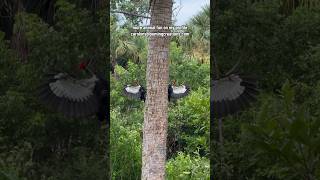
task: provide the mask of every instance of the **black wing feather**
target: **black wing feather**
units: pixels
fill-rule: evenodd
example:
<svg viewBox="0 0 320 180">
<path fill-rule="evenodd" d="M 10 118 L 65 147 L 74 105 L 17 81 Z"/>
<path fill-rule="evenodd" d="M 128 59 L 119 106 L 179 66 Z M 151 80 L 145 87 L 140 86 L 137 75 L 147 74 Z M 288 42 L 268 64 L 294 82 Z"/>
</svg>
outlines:
<svg viewBox="0 0 320 180">
<path fill-rule="evenodd" d="M 142 91 L 143 87 L 139 85 L 137 86 L 133 86 L 127 85 L 123 88 L 125 89 L 123 90 L 125 95 L 129 97 L 135 99 L 139 99 L 139 101 L 142 97 Z"/>
<path fill-rule="evenodd" d="M 170 95 L 170 99 L 178 99 L 184 97 L 188 95 L 190 91 L 190 88 L 188 86 L 184 85 L 180 86 L 171 86 L 172 87 L 172 91 Z M 170 88 L 170 86 L 168 87 Z"/>
<path fill-rule="evenodd" d="M 63 114 L 67 117 L 82 117 L 90 115 L 97 112 L 99 104 L 97 99 L 98 97 L 94 93 L 95 82 L 99 80 L 94 76 L 88 79 L 82 79 L 78 80 L 74 79 L 70 76 L 65 73 L 61 73 L 53 74 L 54 73 L 45 75 L 46 79 L 46 82 L 40 86 L 39 86 L 37 90 L 39 98 L 42 103 L 46 105 L 53 110 L 59 112 Z"/>
<path fill-rule="evenodd" d="M 257 89 L 256 80 L 253 78 L 247 77 L 245 76 L 241 77 L 238 75 L 232 74 L 226 77 L 213 81 L 212 91 L 211 92 L 211 102 L 212 106 L 211 109 L 213 113 L 213 118 L 220 118 L 237 113 L 238 112 L 244 110 L 249 107 L 251 102 L 255 101 L 257 96 L 259 92 Z"/>
</svg>

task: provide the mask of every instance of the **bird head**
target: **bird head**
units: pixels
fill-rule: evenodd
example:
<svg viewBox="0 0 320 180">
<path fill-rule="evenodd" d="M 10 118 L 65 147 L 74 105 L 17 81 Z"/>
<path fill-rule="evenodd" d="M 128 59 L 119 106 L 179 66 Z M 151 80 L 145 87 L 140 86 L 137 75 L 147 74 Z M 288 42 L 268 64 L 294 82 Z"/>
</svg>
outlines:
<svg viewBox="0 0 320 180">
<path fill-rule="evenodd" d="M 80 70 L 84 70 L 89 73 L 94 74 L 94 71 L 92 71 L 92 67 L 93 63 L 94 60 L 90 59 L 92 60 L 84 60 L 79 64 L 79 68 Z"/>
<path fill-rule="evenodd" d="M 176 80 L 173 80 L 172 83 L 173 86 L 176 86 Z"/>
<path fill-rule="evenodd" d="M 134 87 L 135 86 L 138 86 L 139 84 L 138 80 L 136 78 L 133 82 Z"/>
<path fill-rule="evenodd" d="M 84 70 L 87 68 L 88 62 L 89 61 L 85 62 L 81 62 L 79 65 L 79 69 Z"/>
</svg>

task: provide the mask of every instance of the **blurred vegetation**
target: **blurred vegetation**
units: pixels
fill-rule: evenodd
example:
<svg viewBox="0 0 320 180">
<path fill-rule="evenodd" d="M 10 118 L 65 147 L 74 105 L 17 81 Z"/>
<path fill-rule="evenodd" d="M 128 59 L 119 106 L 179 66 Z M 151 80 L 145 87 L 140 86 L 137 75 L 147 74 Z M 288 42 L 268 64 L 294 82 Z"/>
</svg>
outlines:
<svg viewBox="0 0 320 180">
<path fill-rule="evenodd" d="M 238 1 L 230 0 L 221 2 L 218 6 L 216 19 L 212 34 L 216 54 L 221 70 L 227 70 L 240 59 L 241 60 L 240 69 L 241 73 L 258 76 L 261 93 L 256 104 L 249 110 L 232 117 L 224 118 L 224 144 L 223 151 L 219 151 L 217 139 L 217 121 L 212 122 L 211 131 L 215 137 L 211 142 L 211 156 L 213 177 L 219 179 L 255 179 L 315 180 L 320 178 L 320 151 L 319 147 L 320 137 L 319 90 L 320 56 L 320 5 L 311 1 L 291 1 L 287 0 L 257 1 L 248 1 L 244 0 Z"/>
<path fill-rule="evenodd" d="M 0 179 L 8 180 L 25 179 L 35 180 L 40 179 L 81 179 L 85 180 L 92 179 L 107 179 L 106 135 L 105 130 L 101 129 L 96 117 L 89 117 L 85 119 L 67 119 L 58 114 L 51 112 L 38 102 L 36 95 L 36 87 L 40 85 L 45 74 L 53 70 L 60 70 L 76 74 L 80 74 L 77 67 L 79 62 L 85 59 L 94 58 L 98 60 L 100 67 L 104 67 L 100 71 L 106 71 L 107 54 L 105 28 L 106 9 L 100 8 L 94 17 L 89 8 L 77 6 L 66 0 L 57 0 L 55 4 L 54 22 L 50 25 L 37 14 L 32 13 L 21 10 L 15 13 L 14 21 L 13 36 L 11 40 L 4 40 L 5 34 L 0 31 L 0 151 Z M 23 43 L 28 46 L 18 46 Z M 13 42 L 17 45 L 12 47 Z"/>
<path fill-rule="evenodd" d="M 215 139 L 210 140 L 211 150 L 209 146 L 209 128 L 215 136 L 217 131 L 216 120 L 209 127 L 209 81 L 210 83 L 208 7 L 206 7 L 187 24 L 190 36 L 173 38 L 170 44 L 170 80 L 177 80 L 177 84 L 188 84 L 192 90 L 190 96 L 169 104 L 169 121 L 167 175 L 167 179 L 208 179 L 209 169 L 213 170 L 213 177 L 227 179 L 270 179 L 315 180 L 320 178 L 320 93 L 320 7 L 315 3 L 305 0 L 295 4 L 290 4 L 289 0 L 256 1 L 240 0 L 226 0 L 219 3 L 215 25 L 211 34 L 221 70 L 226 71 L 240 59 L 240 69 L 242 73 L 258 76 L 261 94 L 252 108 L 235 116 L 224 118 L 224 151 L 219 151 Z M 27 43 L 27 54 L 12 47 L 12 43 L 5 39 L 5 33 L 0 33 L 0 179 L 106 179 L 106 135 L 94 117 L 85 119 L 66 119 L 41 106 L 34 95 L 35 89 L 40 83 L 43 75 L 52 69 L 60 69 L 77 74 L 76 66 L 81 60 L 94 56 L 101 64 L 97 67 L 105 67 L 108 57 L 105 42 L 105 13 L 97 11 L 96 18 L 92 18 L 91 8 L 86 9 L 80 2 L 74 5 L 74 1 L 58 0 L 55 5 L 54 22 L 50 25 L 36 14 L 22 11 L 15 15 L 14 33 Z M 141 163 L 141 146 L 144 103 L 126 98 L 122 92 L 124 85 L 129 84 L 136 80 L 145 87 L 145 74 L 147 54 L 147 40 L 142 37 L 133 39 L 130 35 L 130 28 L 142 22 L 140 18 L 132 17 L 120 18 L 119 14 L 112 13 L 110 22 L 111 36 L 111 58 L 115 63 L 115 73 L 110 76 L 111 95 L 110 104 L 111 131 L 110 135 L 111 167 L 113 179 L 140 179 Z M 113 0 L 110 5 L 115 9 L 133 11 L 144 14 L 148 4 L 143 1 L 125 1 Z M 140 3 L 144 6 L 139 9 L 134 3 Z M 209 167 L 209 157 L 213 166 Z"/>
</svg>

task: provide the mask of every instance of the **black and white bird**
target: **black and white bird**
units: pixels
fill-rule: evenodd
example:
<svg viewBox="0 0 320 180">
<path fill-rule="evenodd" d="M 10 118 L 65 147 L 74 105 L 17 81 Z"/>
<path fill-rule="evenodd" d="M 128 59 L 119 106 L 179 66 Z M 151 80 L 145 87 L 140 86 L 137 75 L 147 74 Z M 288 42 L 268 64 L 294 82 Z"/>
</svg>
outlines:
<svg viewBox="0 0 320 180">
<path fill-rule="evenodd" d="M 188 86 L 184 85 L 180 86 L 176 86 L 169 84 L 168 87 L 168 100 L 171 101 L 176 100 L 183 97 L 187 96 L 190 90 L 190 89 Z M 129 85 L 126 85 L 124 89 L 124 94 L 131 98 L 138 99 L 145 101 L 146 99 L 146 92 L 145 88 L 140 85 L 133 86 Z"/>
<path fill-rule="evenodd" d="M 226 116 L 234 114 L 240 111 L 244 110 L 249 107 L 251 102 L 255 101 L 258 93 L 257 87 L 257 83 L 255 79 L 248 76 L 240 75 L 233 72 L 236 67 L 239 63 L 237 63 L 226 75 L 220 78 L 213 79 L 211 83 L 211 112 L 214 118 L 218 119 Z"/>
<path fill-rule="evenodd" d="M 78 79 L 71 75 L 67 73 L 63 72 L 48 74 L 47 77 L 46 82 L 38 88 L 39 98 L 42 103 L 46 105 L 53 110 L 61 113 L 67 117 L 77 118 L 84 117 L 96 114 L 98 118 L 101 121 L 107 120 L 107 124 L 109 124 L 107 116 L 107 112 L 109 101 L 108 95 L 109 91 L 109 86 L 108 82 L 104 77 L 97 73 L 95 73 L 88 67 L 93 61 L 88 61 L 90 62 L 80 64 L 80 69 L 85 70 L 91 76 L 88 78 Z"/>
<path fill-rule="evenodd" d="M 190 88 L 188 86 L 184 85 L 179 86 L 175 86 L 175 81 L 173 81 L 173 85 L 169 84 L 168 89 L 168 99 L 169 101 L 174 100 L 176 100 L 183 97 L 187 96 L 189 94 Z"/>
<path fill-rule="evenodd" d="M 141 100 L 145 102 L 146 98 L 146 93 L 145 88 L 140 85 L 133 86 L 129 85 L 126 85 L 124 89 L 124 94 L 127 95 L 127 96 L 132 98 Z"/>
</svg>

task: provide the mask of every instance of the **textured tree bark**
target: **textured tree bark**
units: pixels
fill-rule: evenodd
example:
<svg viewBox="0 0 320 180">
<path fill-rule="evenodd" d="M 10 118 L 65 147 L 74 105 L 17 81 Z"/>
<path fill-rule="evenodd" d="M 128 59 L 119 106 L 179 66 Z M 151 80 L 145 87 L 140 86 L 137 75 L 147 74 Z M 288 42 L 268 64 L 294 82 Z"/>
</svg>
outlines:
<svg viewBox="0 0 320 180">
<path fill-rule="evenodd" d="M 147 84 L 147 94 L 145 108 L 143 134 L 142 170 L 142 180 L 151 180 L 155 179 L 158 180 L 165 179 L 166 146 L 167 136 L 167 130 L 168 90 L 169 68 L 168 66 L 169 46 L 170 41 L 169 37 L 151 36 L 149 39 L 149 47 L 146 78 Z M 151 26 L 171 26 L 172 8 L 172 0 L 153 0 L 151 10 Z M 155 30 L 151 32 L 168 32 L 168 30 Z"/>
</svg>

